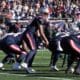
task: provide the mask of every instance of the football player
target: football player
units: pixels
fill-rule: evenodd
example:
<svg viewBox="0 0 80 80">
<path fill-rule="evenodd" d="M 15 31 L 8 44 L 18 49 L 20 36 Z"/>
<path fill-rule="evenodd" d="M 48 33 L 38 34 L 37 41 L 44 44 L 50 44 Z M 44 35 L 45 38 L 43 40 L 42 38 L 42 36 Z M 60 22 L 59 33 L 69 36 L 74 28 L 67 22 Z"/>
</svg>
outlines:
<svg viewBox="0 0 80 80">
<path fill-rule="evenodd" d="M 23 66 L 26 65 L 28 66 L 25 66 L 26 69 L 28 73 L 32 73 L 36 71 L 31 68 L 32 67 L 32 63 L 36 54 L 36 47 L 35 36 L 37 31 L 39 31 L 41 39 L 42 38 L 44 42 L 44 43 L 46 46 L 46 48 L 49 44 L 47 37 L 45 35 L 44 30 L 44 26 L 48 19 L 49 11 L 49 9 L 45 7 L 42 7 L 40 10 L 40 15 L 36 16 L 32 21 L 30 24 L 31 25 L 28 25 L 26 30 L 23 35 L 24 35 L 24 39 L 26 43 L 27 42 L 30 49 L 30 51 L 26 58 L 25 63 L 24 62 Z"/>
<path fill-rule="evenodd" d="M 22 63 L 20 62 L 26 57 L 27 53 L 27 52 L 19 46 L 22 45 L 23 41 L 22 38 L 23 40 L 23 38 L 21 31 L 20 33 L 9 33 L 3 36 L 1 40 L 0 38 L 0 49 L 4 52 L 6 53 L 7 57 L 9 57 L 13 55 L 12 53 L 15 53 L 16 56 L 17 54 L 20 55 L 20 56 L 16 58 L 17 63 L 18 61 L 17 65 L 21 65 L 18 63 Z M 6 62 L 1 61 L 4 63 Z M 6 59 L 6 58 L 5 57 L 5 59 Z M 5 61 L 5 60 L 4 59 L 4 61 Z"/>
</svg>

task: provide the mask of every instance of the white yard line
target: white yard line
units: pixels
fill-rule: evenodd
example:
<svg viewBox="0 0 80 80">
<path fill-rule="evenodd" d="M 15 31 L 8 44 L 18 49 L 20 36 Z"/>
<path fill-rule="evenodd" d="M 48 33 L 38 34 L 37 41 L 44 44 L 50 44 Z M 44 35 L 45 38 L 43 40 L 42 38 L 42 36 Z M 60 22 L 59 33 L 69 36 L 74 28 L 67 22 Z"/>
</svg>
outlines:
<svg viewBox="0 0 80 80">
<path fill-rule="evenodd" d="M 58 77 L 39 77 L 39 78 L 51 80 L 72 80 L 74 79 L 70 79 L 66 78 L 68 79 L 64 78 L 58 78 L 60 77 L 56 78 Z"/>
<path fill-rule="evenodd" d="M 14 76 L 19 76 L 24 77 L 28 75 L 16 74 L 8 73 L 4 73 L 0 72 L 0 75 L 4 75 L 11 76 L 9 75 Z"/>
<path fill-rule="evenodd" d="M 34 78 L 38 78 L 50 80 L 75 80 L 73 79 L 65 78 L 53 77 L 32 77 Z M 24 77 L 28 77 L 27 73 L 26 75 L 22 74 L 18 74 L 6 73 L 0 73 L 0 75 L 4 75 L 11 76 Z"/>
</svg>

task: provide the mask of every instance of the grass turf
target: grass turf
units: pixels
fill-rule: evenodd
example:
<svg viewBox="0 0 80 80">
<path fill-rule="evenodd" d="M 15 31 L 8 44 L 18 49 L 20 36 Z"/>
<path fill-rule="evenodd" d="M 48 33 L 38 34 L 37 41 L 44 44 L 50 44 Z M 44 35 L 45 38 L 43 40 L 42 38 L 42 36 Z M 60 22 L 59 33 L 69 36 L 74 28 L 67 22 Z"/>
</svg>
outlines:
<svg viewBox="0 0 80 80">
<path fill-rule="evenodd" d="M 0 70 L 0 80 L 80 80 L 80 76 L 79 75 L 69 74 L 65 74 L 66 64 L 62 69 L 61 64 L 62 64 L 62 60 L 60 57 L 57 64 L 60 70 L 61 71 L 57 72 L 50 71 L 50 66 L 49 65 L 50 59 L 50 55 L 51 55 L 49 51 L 47 50 L 43 51 L 42 49 L 42 51 L 38 51 L 34 61 L 33 63 L 33 67 L 37 72 L 34 74 L 26 74 L 26 71 L 25 70 L 15 71 L 14 71 L 11 69 L 12 65 L 10 64 L 5 64 L 5 66 L 3 66 L 7 69 L 3 70 Z M 3 52 L 0 52 L 0 61 L 4 56 Z"/>
</svg>

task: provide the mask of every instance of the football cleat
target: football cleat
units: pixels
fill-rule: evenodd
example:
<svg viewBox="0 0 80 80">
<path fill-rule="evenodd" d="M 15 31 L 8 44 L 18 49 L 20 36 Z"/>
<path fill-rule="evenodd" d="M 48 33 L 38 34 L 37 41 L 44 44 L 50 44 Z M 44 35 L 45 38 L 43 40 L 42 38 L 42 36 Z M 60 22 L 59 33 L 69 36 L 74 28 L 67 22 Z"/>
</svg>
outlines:
<svg viewBox="0 0 80 80">
<path fill-rule="evenodd" d="M 21 63 L 21 67 L 25 69 L 29 68 L 28 67 L 27 63 Z"/>
<path fill-rule="evenodd" d="M 5 70 L 5 68 L 3 66 L 5 65 L 2 63 L 0 63 L 0 70 Z"/>
<path fill-rule="evenodd" d="M 66 73 L 74 73 L 75 69 L 74 71 L 74 68 L 70 67 L 72 68 L 68 68 L 65 72 Z"/>
<path fill-rule="evenodd" d="M 3 63 L 0 63 L 0 68 L 1 68 L 5 65 Z"/>
<path fill-rule="evenodd" d="M 51 71 L 59 71 L 59 69 L 55 66 L 51 66 Z"/>
<path fill-rule="evenodd" d="M 36 71 L 30 67 L 29 66 L 26 70 L 26 72 L 30 74 L 30 73 L 33 74 L 31 73 L 36 73 Z"/>
</svg>

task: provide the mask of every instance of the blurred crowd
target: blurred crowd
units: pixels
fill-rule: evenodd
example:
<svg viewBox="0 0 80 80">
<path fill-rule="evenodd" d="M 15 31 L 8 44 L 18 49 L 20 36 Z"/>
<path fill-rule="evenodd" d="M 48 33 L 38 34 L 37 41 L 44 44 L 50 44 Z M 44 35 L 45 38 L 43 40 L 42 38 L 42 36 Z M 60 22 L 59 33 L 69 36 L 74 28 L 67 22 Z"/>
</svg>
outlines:
<svg viewBox="0 0 80 80">
<path fill-rule="evenodd" d="M 36 15 L 40 14 L 40 9 L 43 7 L 48 7 L 49 9 L 49 19 L 52 20 L 56 19 L 60 19 L 60 20 L 64 19 L 66 20 L 70 18 L 71 18 L 73 22 L 77 21 L 76 24 L 77 24 L 78 21 L 80 23 L 80 15 L 79 17 L 80 11 L 80 0 L 0 0 L 0 36 L 3 35 L 3 32 L 4 34 L 6 29 L 7 32 L 15 32 L 22 31 L 22 27 L 26 27 L 27 23 L 26 25 L 24 24 L 25 22 L 22 24 L 18 23 L 19 20 L 26 21 L 24 20 L 28 20 L 27 24 L 28 23 L 29 24 L 33 17 L 38 16 Z M 59 22 L 60 24 L 60 26 L 56 21 L 56 20 L 55 21 L 56 23 L 60 27 L 65 25 L 65 23 L 63 22 Z M 72 28 L 76 30 L 77 26 L 76 29 L 74 25 L 75 25 L 75 24 L 71 24 L 69 25 L 74 27 Z M 14 24 L 13 22 L 10 21 L 13 20 L 18 21 Z M 79 23 L 78 26 L 80 26 L 80 25 Z M 53 24 L 52 26 L 54 26 Z M 5 28 L 5 30 L 3 29 Z"/>
<path fill-rule="evenodd" d="M 80 8 L 80 3 L 79 5 L 80 0 L 0 0 L 0 14 L 7 13 L 7 16 L 5 17 L 9 17 L 11 19 L 18 19 L 16 20 L 24 19 L 37 15 L 39 13 L 39 9 L 44 6 L 48 7 L 46 6 L 48 6 L 50 11 L 50 17 L 53 18 L 66 18 L 70 17 L 70 18 L 74 16 L 74 11 L 75 13 L 76 8 Z"/>
<path fill-rule="evenodd" d="M 17 21 L 21 20 L 23 21 L 28 20 L 28 23 L 27 21 L 28 25 L 34 16 L 35 17 L 36 15 L 40 14 L 40 9 L 43 7 L 48 7 L 49 9 L 49 18 L 50 20 L 54 20 L 55 22 L 55 23 L 50 26 L 56 26 L 56 25 L 60 28 L 56 31 L 61 32 L 62 30 L 62 26 L 66 25 L 66 26 L 70 27 L 68 26 L 72 26 L 72 29 L 67 30 L 69 31 L 73 31 L 73 32 L 78 30 L 79 29 L 80 25 L 79 23 L 78 26 L 79 26 L 77 30 L 77 27 L 75 27 L 77 24 L 77 22 L 79 22 L 80 23 L 80 15 L 79 17 L 80 11 L 80 0 L 0 0 L 0 37 L 4 35 L 7 31 L 8 33 L 11 32 L 16 32 L 23 31 L 27 25 L 27 24 L 24 24 L 25 22 L 22 24 L 19 22 Z M 68 25 L 68 23 L 69 22 L 65 21 L 67 24 L 66 24 L 63 22 L 56 22 L 57 21 L 53 19 L 58 19 L 62 20 L 63 19 L 68 20 L 66 19 L 71 18 L 73 21 L 74 23 L 75 22 L 74 24 L 73 23 Z M 11 22 L 11 20 L 15 20 L 16 21 L 15 23 Z M 51 31 L 50 33 L 52 33 Z M 78 21 L 76 22 L 75 21 Z"/>
</svg>

